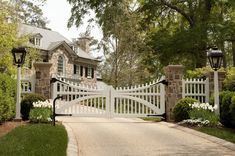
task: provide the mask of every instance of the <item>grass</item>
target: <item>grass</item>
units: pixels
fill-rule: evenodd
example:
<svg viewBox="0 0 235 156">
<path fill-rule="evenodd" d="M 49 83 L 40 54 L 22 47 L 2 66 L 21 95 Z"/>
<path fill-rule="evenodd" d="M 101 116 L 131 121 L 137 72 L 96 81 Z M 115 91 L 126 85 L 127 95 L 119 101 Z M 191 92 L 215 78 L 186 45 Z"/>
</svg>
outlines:
<svg viewBox="0 0 235 156">
<path fill-rule="evenodd" d="M 146 121 L 159 122 L 162 120 L 160 117 L 142 117 L 140 118 Z"/>
<path fill-rule="evenodd" d="M 197 130 L 204 133 L 220 138 L 230 142 L 235 143 L 235 129 L 222 128 L 212 127 L 199 127 L 201 128 L 196 128 L 196 130 Z"/>
<path fill-rule="evenodd" d="M 61 125 L 57 125 L 54 127 L 49 124 L 29 124 L 27 125 L 19 126 L 4 136 L 0 138 L 0 155 L 7 156 L 45 156 L 43 155 L 50 156 L 65 156 L 66 154 L 67 143 L 68 141 L 67 134 L 65 128 Z"/>
</svg>

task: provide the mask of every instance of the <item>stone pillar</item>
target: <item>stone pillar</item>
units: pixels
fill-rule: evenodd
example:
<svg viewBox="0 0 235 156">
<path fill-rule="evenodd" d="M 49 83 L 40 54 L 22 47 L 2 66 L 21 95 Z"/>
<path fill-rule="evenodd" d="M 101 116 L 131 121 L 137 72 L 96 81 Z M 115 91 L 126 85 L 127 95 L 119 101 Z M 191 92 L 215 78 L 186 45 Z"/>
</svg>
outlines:
<svg viewBox="0 0 235 156">
<path fill-rule="evenodd" d="M 42 95 L 43 95 L 48 98 L 50 98 L 51 94 L 50 80 L 51 78 L 50 71 L 52 64 L 53 63 L 39 62 L 41 63 L 37 62 L 39 63 L 34 63 L 35 70 L 36 74 L 36 80 L 35 89 L 35 93 Z"/>
<path fill-rule="evenodd" d="M 208 79 L 209 77 L 209 96 L 213 96 L 214 94 L 214 72 L 210 72 L 205 75 Z M 226 72 L 220 71 L 218 73 L 219 87 L 219 92 L 221 92 L 223 87 L 223 81 L 225 80 L 226 76 Z"/>
<path fill-rule="evenodd" d="M 182 98 L 182 85 L 183 73 L 184 67 L 181 65 L 168 65 L 168 66 L 164 68 L 165 78 L 168 82 L 168 84 L 165 88 L 166 109 L 166 120 L 168 121 L 172 121 L 174 120 L 173 115 L 173 109 L 178 100 Z"/>
</svg>

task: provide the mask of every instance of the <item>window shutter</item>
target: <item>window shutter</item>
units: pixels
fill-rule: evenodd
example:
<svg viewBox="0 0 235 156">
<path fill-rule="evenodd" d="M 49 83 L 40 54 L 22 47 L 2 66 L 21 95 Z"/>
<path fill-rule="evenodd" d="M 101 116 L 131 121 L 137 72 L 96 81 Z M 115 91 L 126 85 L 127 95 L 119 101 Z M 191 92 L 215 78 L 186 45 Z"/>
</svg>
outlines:
<svg viewBox="0 0 235 156">
<path fill-rule="evenodd" d="M 92 73 L 91 77 L 94 78 L 94 68 L 90 69 L 92 70 L 91 75 Z"/>
<path fill-rule="evenodd" d="M 80 66 L 80 75 L 82 78 L 83 74 L 83 66 Z"/>
<path fill-rule="evenodd" d="M 89 76 L 88 75 L 88 67 L 85 67 L 85 77 Z"/>
<path fill-rule="evenodd" d="M 74 67 L 73 70 L 74 68 L 73 72 L 74 74 L 78 74 L 76 72 L 77 67 L 74 63 Z"/>
</svg>

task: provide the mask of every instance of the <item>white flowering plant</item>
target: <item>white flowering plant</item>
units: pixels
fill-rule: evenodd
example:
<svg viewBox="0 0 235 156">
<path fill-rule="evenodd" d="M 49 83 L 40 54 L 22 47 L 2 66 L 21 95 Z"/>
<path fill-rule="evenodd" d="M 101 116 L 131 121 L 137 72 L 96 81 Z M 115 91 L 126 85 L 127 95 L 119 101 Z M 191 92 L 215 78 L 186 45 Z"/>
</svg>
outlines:
<svg viewBox="0 0 235 156">
<path fill-rule="evenodd" d="M 45 100 L 47 101 L 38 101 L 33 103 L 33 109 L 30 110 L 29 118 L 31 122 L 40 123 L 46 123 L 51 121 L 52 109 L 51 111 L 52 105 L 50 102 L 51 101 Z"/>
<path fill-rule="evenodd" d="M 36 108 L 34 107 L 41 108 L 52 108 L 52 105 L 49 100 L 45 100 L 47 101 L 41 101 L 33 102 L 33 107 Z"/>
<path fill-rule="evenodd" d="M 192 109 L 189 112 L 190 119 L 186 120 L 180 123 L 187 123 L 191 125 L 204 126 L 217 126 L 219 123 L 219 118 L 214 112 L 215 109 L 217 109 L 208 103 L 200 103 L 196 102 L 198 103 L 189 104 L 189 105 Z"/>
</svg>

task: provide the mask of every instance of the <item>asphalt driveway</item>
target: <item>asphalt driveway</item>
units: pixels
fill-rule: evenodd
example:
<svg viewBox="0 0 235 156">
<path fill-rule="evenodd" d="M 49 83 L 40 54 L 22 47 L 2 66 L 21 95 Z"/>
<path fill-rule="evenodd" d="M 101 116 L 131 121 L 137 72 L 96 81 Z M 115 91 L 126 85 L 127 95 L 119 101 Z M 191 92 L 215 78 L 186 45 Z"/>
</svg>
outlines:
<svg viewBox="0 0 235 156">
<path fill-rule="evenodd" d="M 178 155 L 189 155 L 214 156 L 235 155 L 235 145 L 216 139 L 208 139 L 207 135 L 203 135 L 203 134 L 182 128 L 176 125 L 163 122 L 157 123 L 146 122 L 137 118 L 130 119 L 126 118 L 114 118 L 110 119 L 106 118 L 92 118 L 70 117 L 60 118 L 66 125 L 70 127 L 78 145 L 78 155 L 81 156 L 139 156 Z M 223 146 L 226 144 L 232 146 Z"/>
</svg>

